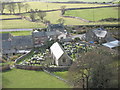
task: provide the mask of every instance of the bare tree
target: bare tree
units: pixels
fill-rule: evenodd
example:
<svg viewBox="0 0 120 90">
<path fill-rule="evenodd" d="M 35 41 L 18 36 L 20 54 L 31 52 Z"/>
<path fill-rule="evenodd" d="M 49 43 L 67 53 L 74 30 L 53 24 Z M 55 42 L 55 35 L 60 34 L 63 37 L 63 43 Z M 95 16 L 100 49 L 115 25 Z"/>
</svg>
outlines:
<svg viewBox="0 0 120 90">
<path fill-rule="evenodd" d="M 7 3 L 1 2 L 0 3 L 0 10 L 1 14 L 3 14 L 6 4 Z"/>
<path fill-rule="evenodd" d="M 110 63 L 111 65 L 113 61 L 112 54 L 109 52 L 108 52 L 106 48 L 97 48 L 92 51 L 82 54 L 80 58 L 75 62 L 74 62 L 69 71 L 69 79 L 72 83 L 73 82 L 74 87 L 78 87 L 87 88 L 87 90 L 90 88 L 109 88 L 113 86 L 109 84 L 111 83 L 109 82 L 114 81 L 112 78 L 113 77 L 112 70 L 113 70 L 110 65 Z"/>
<path fill-rule="evenodd" d="M 65 14 L 65 10 L 66 6 L 61 6 L 61 13 L 62 15 Z"/>
<path fill-rule="evenodd" d="M 35 20 L 36 12 L 35 14 L 33 8 L 32 10 L 31 8 L 30 13 L 29 15 L 31 20 L 33 23 L 36 19 Z"/>
<path fill-rule="evenodd" d="M 44 22 L 44 17 L 46 16 L 46 12 L 41 12 L 43 11 L 37 13 L 37 14 L 41 22 Z"/>
<path fill-rule="evenodd" d="M 28 10 L 30 7 L 30 5 L 26 3 L 27 4 L 24 4 L 25 11 L 28 12 Z"/>
<path fill-rule="evenodd" d="M 21 12 L 21 10 L 24 6 L 24 4 L 20 2 L 21 3 L 17 3 L 18 8 L 19 12 L 20 14 Z"/>
<path fill-rule="evenodd" d="M 60 24 L 64 24 L 65 20 L 62 18 L 61 18 L 56 21 Z"/>
<path fill-rule="evenodd" d="M 11 15 L 12 13 L 13 11 L 13 14 L 15 14 L 16 4 L 17 3 L 9 3 L 7 6 L 7 8 Z"/>
</svg>

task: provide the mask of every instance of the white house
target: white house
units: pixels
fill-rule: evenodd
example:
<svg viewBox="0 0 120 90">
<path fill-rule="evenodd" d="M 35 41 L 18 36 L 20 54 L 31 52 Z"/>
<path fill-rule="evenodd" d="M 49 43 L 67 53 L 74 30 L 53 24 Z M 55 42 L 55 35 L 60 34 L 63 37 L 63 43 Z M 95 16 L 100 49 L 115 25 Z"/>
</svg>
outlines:
<svg viewBox="0 0 120 90">
<path fill-rule="evenodd" d="M 57 65 L 58 66 L 70 66 L 72 64 L 72 60 L 67 54 L 62 47 L 58 42 L 54 43 L 50 48 L 50 49 L 54 62 L 53 60 L 53 64 Z"/>
</svg>

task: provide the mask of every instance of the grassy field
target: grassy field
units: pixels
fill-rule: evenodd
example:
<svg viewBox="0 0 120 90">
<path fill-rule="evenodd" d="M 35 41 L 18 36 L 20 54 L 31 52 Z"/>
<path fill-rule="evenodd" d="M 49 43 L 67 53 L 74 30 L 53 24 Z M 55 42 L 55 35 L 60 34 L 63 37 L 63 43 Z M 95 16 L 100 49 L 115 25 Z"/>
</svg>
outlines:
<svg viewBox="0 0 120 90">
<path fill-rule="evenodd" d="M 6 72 L 3 73 L 3 87 L 6 88 L 67 88 L 71 87 L 69 86 L 65 83 L 62 81 L 58 80 L 58 79 L 43 72 L 37 71 L 19 70 L 21 69 L 13 69 L 13 70 Z"/>
<path fill-rule="evenodd" d="M 96 21 L 107 18 L 118 18 L 118 8 L 102 8 L 98 9 L 94 9 L 80 10 L 74 10 L 66 11 L 65 15 L 70 16 L 74 16 L 79 17 L 92 21 Z"/>
<path fill-rule="evenodd" d="M 9 33 L 14 36 L 23 36 L 28 35 L 32 35 L 32 31 L 12 31 L 10 32 L 0 32 L 1 33 Z"/>
<path fill-rule="evenodd" d="M 40 28 L 45 27 L 44 24 L 40 23 L 30 22 L 26 20 L 3 20 L 1 25 L 0 23 L 0 27 L 2 27 L 2 29 L 10 29 L 19 28 L 17 29 L 22 28 Z"/>
<path fill-rule="evenodd" d="M 59 9 L 62 7 L 60 6 L 66 6 L 66 8 L 75 8 L 86 7 L 90 7 L 103 6 L 107 6 L 109 5 L 101 4 L 71 4 L 57 3 L 49 3 L 43 2 L 39 2 L 35 1 L 37 2 L 25 2 L 30 5 L 29 6 L 28 10 L 33 9 L 46 10 Z M 18 7 L 16 6 L 15 12 L 18 13 L 19 11 L 18 12 Z M 4 12 L 6 13 L 10 13 L 9 12 L 6 8 Z M 20 11 L 25 12 L 25 8 L 21 8 L 23 9 Z"/>
<path fill-rule="evenodd" d="M 77 1 L 90 2 L 109 2 L 113 0 L 75 0 L 73 1 Z M 74 0 L 46 0 L 49 1 L 54 2 L 52 1 L 63 2 L 72 1 Z M 44 1 L 45 0 L 43 0 L 43 1 Z M 117 0 L 117 1 L 118 1 L 119 0 Z"/>
<path fill-rule="evenodd" d="M 67 80 L 68 78 L 68 71 L 63 71 L 65 72 L 54 72 L 54 74 L 61 77 L 62 78 Z"/>
</svg>

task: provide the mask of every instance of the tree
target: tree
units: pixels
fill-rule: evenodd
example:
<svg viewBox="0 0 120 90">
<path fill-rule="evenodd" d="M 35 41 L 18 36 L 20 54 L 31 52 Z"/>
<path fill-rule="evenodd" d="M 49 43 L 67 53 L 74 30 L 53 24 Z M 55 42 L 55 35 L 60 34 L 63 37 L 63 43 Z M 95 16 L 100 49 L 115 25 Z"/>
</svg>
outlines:
<svg viewBox="0 0 120 90">
<path fill-rule="evenodd" d="M 13 14 L 15 14 L 16 4 L 14 3 L 9 3 L 7 7 L 7 8 L 11 15 L 12 13 L 13 11 Z"/>
<path fill-rule="evenodd" d="M 58 23 L 63 24 L 64 24 L 65 20 L 62 18 L 61 18 L 57 20 Z"/>
<path fill-rule="evenodd" d="M 113 72 L 112 74 L 113 67 L 111 65 L 113 62 L 113 56 L 109 50 L 105 48 L 99 48 L 95 49 L 86 53 L 81 54 L 81 57 L 75 62 L 73 64 L 70 68 L 69 73 L 69 79 L 72 83 L 73 82 L 74 87 L 78 87 L 87 88 L 87 89 L 88 90 L 88 88 L 108 88 L 113 87 L 111 83 L 110 85 L 110 83 L 115 80 L 111 77 L 113 77 Z M 117 76 L 115 75 L 114 75 L 115 77 Z"/>
<path fill-rule="evenodd" d="M 7 10 L 11 13 L 9 14 L 12 14 L 12 8 L 11 4 L 8 4 L 7 6 Z"/>
<path fill-rule="evenodd" d="M 25 11 L 28 12 L 28 10 L 30 7 L 30 5 L 26 3 L 27 4 L 24 4 Z"/>
<path fill-rule="evenodd" d="M 64 15 L 65 14 L 65 10 L 66 6 L 61 6 L 61 14 Z"/>
<path fill-rule="evenodd" d="M 41 12 L 43 11 L 37 13 L 37 14 L 41 22 L 42 21 L 43 23 L 44 19 L 45 15 L 46 17 L 46 12 Z"/>
<path fill-rule="evenodd" d="M 32 10 L 31 8 L 30 13 L 29 15 L 31 20 L 33 23 L 36 19 L 35 18 L 36 14 L 35 14 L 33 9 Z"/>
<path fill-rule="evenodd" d="M 21 12 L 22 7 L 23 9 L 24 4 L 20 2 L 21 3 L 17 3 L 18 8 L 19 12 L 20 14 Z"/>
<path fill-rule="evenodd" d="M 7 3 L 1 2 L 0 3 L 0 10 L 1 14 L 3 14 L 6 4 Z"/>
</svg>

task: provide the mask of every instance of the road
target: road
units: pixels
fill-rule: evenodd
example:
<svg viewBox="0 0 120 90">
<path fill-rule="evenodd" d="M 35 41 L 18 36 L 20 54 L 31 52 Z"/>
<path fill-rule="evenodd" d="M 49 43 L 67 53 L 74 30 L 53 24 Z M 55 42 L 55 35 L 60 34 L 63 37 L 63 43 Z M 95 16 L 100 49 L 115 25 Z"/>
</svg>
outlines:
<svg viewBox="0 0 120 90">
<path fill-rule="evenodd" d="M 0 32 L 4 32 L 17 31 L 32 31 L 34 29 L 0 29 Z"/>
</svg>

